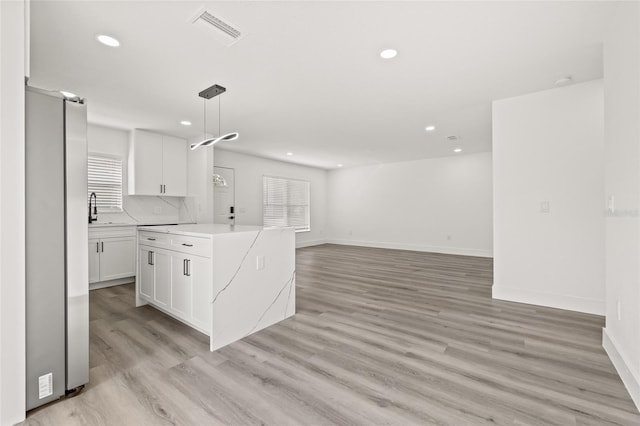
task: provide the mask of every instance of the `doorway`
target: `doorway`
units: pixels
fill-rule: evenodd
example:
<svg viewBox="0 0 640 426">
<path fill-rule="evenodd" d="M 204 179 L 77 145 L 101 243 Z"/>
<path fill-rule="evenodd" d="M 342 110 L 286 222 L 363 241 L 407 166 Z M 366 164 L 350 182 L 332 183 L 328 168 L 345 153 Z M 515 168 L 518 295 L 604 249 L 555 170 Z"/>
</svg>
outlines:
<svg viewBox="0 0 640 426">
<path fill-rule="evenodd" d="M 214 174 L 217 174 L 223 177 L 226 182 L 226 186 L 214 186 L 214 223 L 223 224 L 230 224 L 235 222 L 235 172 L 233 168 L 222 167 L 214 166 Z"/>
</svg>

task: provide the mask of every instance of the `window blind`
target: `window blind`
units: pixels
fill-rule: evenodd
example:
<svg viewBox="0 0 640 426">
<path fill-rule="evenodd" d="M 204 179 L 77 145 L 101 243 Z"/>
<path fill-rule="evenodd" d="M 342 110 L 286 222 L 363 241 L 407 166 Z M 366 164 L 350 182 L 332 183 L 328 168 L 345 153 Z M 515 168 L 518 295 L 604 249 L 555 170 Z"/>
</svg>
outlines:
<svg viewBox="0 0 640 426">
<path fill-rule="evenodd" d="M 98 212 L 122 212 L 122 159 L 91 155 L 88 158 L 88 198 L 92 192 L 96 192 Z"/>
<path fill-rule="evenodd" d="M 269 176 L 263 176 L 263 226 L 294 226 L 296 231 L 310 231 L 310 183 L 307 181 Z"/>
</svg>

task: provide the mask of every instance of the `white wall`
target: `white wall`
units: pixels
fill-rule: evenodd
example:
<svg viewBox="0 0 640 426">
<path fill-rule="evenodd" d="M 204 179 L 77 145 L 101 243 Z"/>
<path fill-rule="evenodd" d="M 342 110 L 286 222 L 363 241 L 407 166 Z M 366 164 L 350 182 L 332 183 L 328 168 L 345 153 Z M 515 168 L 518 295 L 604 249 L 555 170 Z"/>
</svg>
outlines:
<svg viewBox="0 0 640 426">
<path fill-rule="evenodd" d="M 492 256 L 491 153 L 482 153 L 368 166 L 329 172 L 328 182 L 329 206 L 329 240 L 335 243 L 481 256 Z"/>
<path fill-rule="evenodd" d="M 108 214 L 99 212 L 98 218 L 99 222 L 107 221 L 131 223 L 168 223 L 184 221 L 195 222 L 195 212 L 192 212 L 184 197 L 134 196 L 128 196 L 128 170 L 127 163 L 128 159 L 130 131 L 89 124 L 88 129 L 88 153 L 105 154 L 123 159 L 123 213 Z"/>
<path fill-rule="evenodd" d="M 25 43 L 25 3 L 21 1 L 0 1 L 0 120 L 0 332 L 0 425 L 10 425 L 22 421 L 25 414 L 25 206 L 24 109 Z"/>
<path fill-rule="evenodd" d="M 639 179 L 640 165 L 640 5 L 636 3 L 619 4 L 609 23 L 604 46 L 605 130 L 605 195 L 614 197 L 614 211 L 608 211 L 605 223 L 606 241 L 606 326 L 603 337 L 603 344 L 636 404 L 640 409 L 640 221 L 639 212 L 640 183 Z M 618 303 L 620 307 L 620 317 L 618 317 Z"/>
<path fill-rule="evenodd" d="M 493 297 L 508 300 L 599 314 L 604 314 L 604 287 L 603 168 L 603 87 L 601 79 L 589 82 L 493 102 L 494 242 L 494 274 Z M 549 202 L 549 213 L 541 212 L 541 202 Z"/>
<path fill-rule="evenodd" d="M 326 241 L 327 221 L 326 211 L 327 199 L 327 172 L 322 169 L 309 167 L 216 149 L 214 153 L 214 166 L 233 168 L 235 172 L 235 199 L 236 223 L 247 225 L 262 225 L 262 175 L 271 175 L 306 180 L 310 182 L 311 226 L 311 232 L 296 232 L 296 243 L 298 247 L 322 243 Z M 213 174 L 211 170 L 207 176 Z"/>
</svg>

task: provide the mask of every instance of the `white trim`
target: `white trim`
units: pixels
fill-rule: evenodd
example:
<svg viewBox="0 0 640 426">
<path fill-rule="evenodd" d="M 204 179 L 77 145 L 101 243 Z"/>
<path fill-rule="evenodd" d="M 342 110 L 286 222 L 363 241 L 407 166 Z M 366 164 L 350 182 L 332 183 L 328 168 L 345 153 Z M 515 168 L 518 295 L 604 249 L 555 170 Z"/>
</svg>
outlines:
<svg viewBox="0 0 640 426">
<path fill-rule="evenodd" d="M 93 290 L 110 287 L 120 285 L 131 283 L 135 283 L 135 276 L 123 278 L 106 281 L 103 281 L 89 284 L 89 290 Z"/>
<path fill-rule="evenodd" d="M 552 293 L 547 293 L 535 291 L 494 285 L 492 289 L 492 297 L 496 299 L 529 304 L 555 308 L 605 316 L 605 301 L 585 298 L 575 296 Z"/>
<path fill-rule="evenodd" d="M 625 355 L 620 346 L 612 336 L 608 332 L 606 328 L 603 328 L 603 332 L 602 345 L 618 373 L 636 406 L 640 411 L 640 377 L 629 367 L 633 365 Z"/>
<path fill-rule="evenodd" d="M 369 247 L 393 249 L 436 253 L 471 256 L 492 258 L 493 256 L 492 250 L 466 248 L 452 247 L 443 247 L 418 244 L 365 241 L 349 240 L 329 239 L 325 243 L 344 245 L 348 245 Z"/>
<path fill-rule="evenodd" d="M 296 248 L 300 248 L 324 244 L 328 243 L 326 239 L 319 239 L 321 240 L 316 240 L 304 241 L 296 242 Z"/>
</svg>

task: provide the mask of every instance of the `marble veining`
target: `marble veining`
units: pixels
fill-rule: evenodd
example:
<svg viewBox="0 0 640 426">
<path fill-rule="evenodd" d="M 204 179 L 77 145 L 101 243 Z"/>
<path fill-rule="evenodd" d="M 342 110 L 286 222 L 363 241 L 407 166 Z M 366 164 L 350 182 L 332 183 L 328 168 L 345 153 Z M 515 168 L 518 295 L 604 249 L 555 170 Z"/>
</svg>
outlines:
<svg viewBox="0 0 640 426">
<path fill-rule="evenodd" d="M 258 231 L 256 236 L 244 255 L 236 271 L 233 275 L 229 281 L 221 290 L 217 292 L 211 303 L 215 303 L 219 296 L 229 287 L 240 271 L 245 262 L 245 261 L 251 250 L 255 245 L 262 232 L 263 231 Z"/>
<path fill-rule="evenodd" d="M 285 306 L 285 311 L 284 315 L 282 319 L 286 318 L 287 309 L 289 304 L 291 291 L 292 286 L 295 281 L 295 271 L 291 274 L 291 278 L 285 283 L 271 303 L 266 309 L 260 317 L 254 326 L 247 334 L 248 336 L 255 331 L 255 330 L 260 324 L 262 320 L 269 311 L 280 297 L 283 292 L 288 286 L 289 288 L 287 303 Z"/>
<path fill-rule="evenodd" d="M 211 350 L 215 350 L 285 319 L 295 314 L 295 233 L 293 228 L 266 228 L 258 230 L 248 230 L 244 232 L 213 235 L 213 294 L 210 306 L 212 311 L 211 334 Z M 264 263 L 258 267 L 258 259 L 263 257 Z"/>
</svg>

